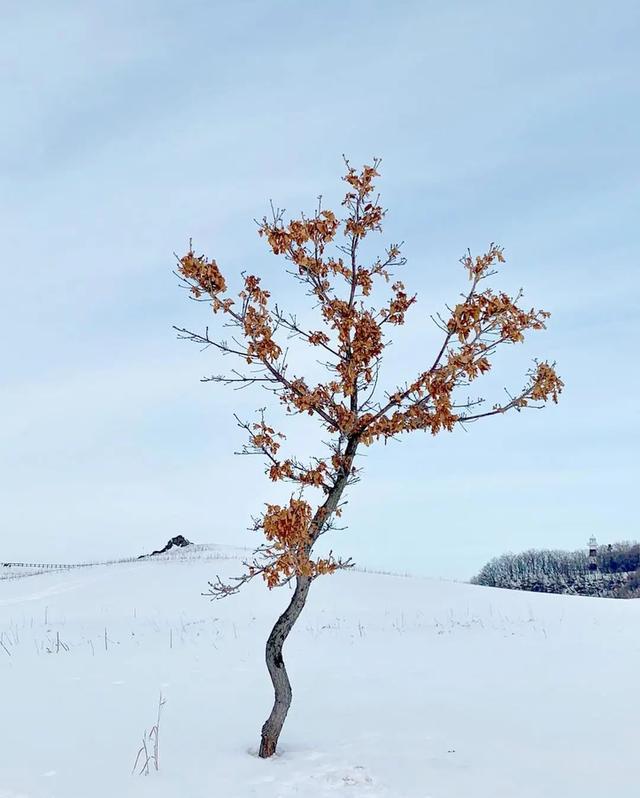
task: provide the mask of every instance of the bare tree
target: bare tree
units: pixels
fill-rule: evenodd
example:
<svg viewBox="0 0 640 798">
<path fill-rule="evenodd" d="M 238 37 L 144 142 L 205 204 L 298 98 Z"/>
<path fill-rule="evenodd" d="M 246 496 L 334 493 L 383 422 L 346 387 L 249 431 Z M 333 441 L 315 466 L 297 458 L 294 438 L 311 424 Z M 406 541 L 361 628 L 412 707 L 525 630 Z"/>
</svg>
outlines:
<svg viewBox="0 0 640 798">
<path fill-rule="evenodd" d="M 430 361 L 418 364 L 414 375 L 384 393 L 380 387 L 381 368 L 391 329 L 405 323 L 405 315 L 417 301 L 391 273 L 405 264 L 398 244 L 389 246 L 382 257 L 367 262 L 360 251 L 364 239 L 380 230 L 385 213 L 373 188 L 379 161 L 358 171 L 346 163 L 347 192 L 342 203 L 343 218 L 319 204 L 311 215 L 288 221 L 278 209 L 259 223 L 258 231 L 275 255 L 281 256 L 314 305 L 319 321 L 312 329 L 274 303 L 257 275 L 242 274 L 243 288 L 234 299 L 216 262 L 190 250 L 179 261 L 177 272 L 195 300 L 203 301 L 233 329 L 232 340 L 220 340 L 209 333 L 178 329 L 179 336 L 239 360 L 244 366 L 210 380 L 236 386 L 261 386 L 275 393 L 287 414 L 307 414 L 316 419 L 330 451 L 308 462 L 279 454 L 284 436 L 269 424 L 263 412 L 254 423 L 237 419 L 248 437 L 244 452 L 264 455 L 270 480 L 292 482 L 294 492 L 286 505 L 270 504 L 254 525 L 265 538 L 236 580 L 210 583 L 212 597 L 229 596 L 254 577 L 261 577 L 270 588 L 294 583 L 294 590 L 288 606 L 276 622 L 266 644 L 266 660 L 275 695 L 273 708 L 261 731 L 260 757 L 270 757 L 275 751 L 293 694 L 283 659 L 283 645 L 305 605 L 311 585 L 318 576 L 351 566 L 351 560 L 313 556 L 314 545 L 334 524 L 340 513 L 345 489 L 359 477 L 355 459 L 359 448 L 418 430 L 436 433 L 526 407 L 539 407 L 550 398 L 555 402 L 563 386 L 551 363 L 535 362 L 523 387 L 504 402 L 481 408 L 484 400 L 467 398 L 463 392 L 475 379 L 490 370 L 492 358 L 499 346 L 521 342 L 526 331 L 544 329 L 548 312 L 518 307 L 522 292 L 514 298 L 483 286 L 504 260 L 502 249 L 493 243 L 483 255 L 465 254 L 461 260 L 470 285 L 457 303 L 433 319 L 442 331 L 442 343 Z M 327 379 L 312 385 L 309 369 L 297 372 L 290 367 L 282 338 L 294 336 L 322 355 Z M 312 488 L 321 494 L 316 503 L 306 498 Z"/>
<path fill-rule="evenodd" d="M 600 586 L 590 568 L 590 561 L 586 549 L 575 551 L 551 550 L 530 550 L 516 554 L 507 553 L 488 561 L 471 581 L 475 584 L 494 587 L 562 593 L 567 592 L 578 592 L 587 593 L 591 590 L 598 595 L 617 590 L 620 581 L 609 577 L 619 574 L 625 575 L 638 571 L 640 567 L 640 544 L 632 542 L 620 542 L 597 547 L 597 574 L 601 579 Z"/>
</svg>

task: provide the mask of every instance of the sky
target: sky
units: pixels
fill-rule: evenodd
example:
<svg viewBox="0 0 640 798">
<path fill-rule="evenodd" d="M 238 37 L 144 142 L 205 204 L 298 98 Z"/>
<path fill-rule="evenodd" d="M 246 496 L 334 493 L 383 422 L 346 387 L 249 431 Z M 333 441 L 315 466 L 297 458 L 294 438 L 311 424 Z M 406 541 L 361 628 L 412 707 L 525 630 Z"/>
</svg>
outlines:
<svg viewBox="0 0 640 798">
<path fill-rule="evenodd" d="M 259 541 L 246 527 L 277 493 L 256 459 L 234 456 L 244 441 L 232 414 L 249 418 L 265 397 L 199 381 L 225 367 L 214 353 L 177 340 L 172 326 L 216 325 L 204 305 L 189 303 L 171 270 L 192 236 L 196 249 L 216 258 L 232 285 L 244 268 L 258 273 L 286 307 L 306 313 L 308 302 L 256 234 L 256 223 L 273 201 L 293 214 L 314 209 L 319 194 L 327 206 L 340 204 L 344 153 L 357 165 L 382 157 L 378 186 L 388 213 L 379 247 L 402 239 L 408 263 L 400 277 L 420 300 L 395 340 L 386 377 L 390 389 L 432 360 L 439 338 L 429 317 L 457 299 L 467 282 L 458 260 L 467 248 L 479 253 L 493 240 L 504 246 L 508 262 L 493 285 L 512 292 L 524 286 L 526 303 L 552 312 L 548 330 L 501 354 L 481 394 L 491 401 L 520 386 L 534 356 L 555 361 L 566 386 L 558 406 L 491 419 L 437 438 L 421 434 L 366 450 L 361 482 L 351 488 L 343 519 L 348 529 L 334 533 L 332 548 L 367 567 L 456 579 L 467 579 L 494 555 L 536 547 L 579 548 L 594 534 L 601 542 L 638 538 L 638 337 L 640 169 L 640 8 L 636 2 L 277 2 L 86 2 L 3 4 L 0 40 L 0 223 L 2 258 L 0 373 L 0 560 L 75 561 L 138 554 L 181 532 L 193 541 L 249 546 Z M 288 429 L 290 450 L 322 453 L 320 432 L 295 421 Z"/>
</svg>

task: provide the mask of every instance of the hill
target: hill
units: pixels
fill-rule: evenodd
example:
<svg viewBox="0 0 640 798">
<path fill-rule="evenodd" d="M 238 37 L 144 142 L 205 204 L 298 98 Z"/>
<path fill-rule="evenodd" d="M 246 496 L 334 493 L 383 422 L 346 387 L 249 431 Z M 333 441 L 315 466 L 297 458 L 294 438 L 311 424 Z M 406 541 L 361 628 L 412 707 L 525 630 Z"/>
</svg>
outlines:
<svg viewBox="0 0 640 798">
<path fill-rule="evenodd" d="M 240 595 L 212 604 L 200 595 L 212 575 L 236 572 L 238 552 L 201 546 L 197 551 L 136 562 L 47 573 L 0 581 L 0 677 L 3 685 L 0 733 L 0 798 L 160 798 L 373 796 L 417 798 L 586 798 L 612 794 L 633 795 L 637 789 L 637 741 L 640 602 L 526 593 L 442 581 L 351 572 L 320 579 L 286 649 L 295 699 L 283 736 L 281 756 L 265 761 L 254 756 L 260 726 L 270 707 L 271 695 L 262 658 L 265 637 L 286 596 L 254 585 Z M 160 725 L 160 771 L 145 777 L 130 774 L 143 732 L 154 724 L 160 690 L 166 700 Z"/>
</svg>

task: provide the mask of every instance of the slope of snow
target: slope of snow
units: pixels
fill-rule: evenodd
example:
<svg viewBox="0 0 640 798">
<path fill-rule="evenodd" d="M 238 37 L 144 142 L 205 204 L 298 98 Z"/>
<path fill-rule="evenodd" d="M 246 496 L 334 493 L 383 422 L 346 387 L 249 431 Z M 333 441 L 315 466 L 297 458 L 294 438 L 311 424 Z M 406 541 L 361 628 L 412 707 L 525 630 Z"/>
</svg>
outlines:
<svg viewBox="0 0 640 798">
<path fill-rule="evenodd" d="M 263 640 L 287 598 L 285 590 L 270 592 L 256 583 L 237 596 L 211 603 L 201 595 L 212 576 L 237 573 L 236 552 L 205 548 L 184 556 L 57 572 L 0 581 L 0 675 L 2 691 L 0 734 L 0 798 L 206 798 L 358 796 L 427 798 L 584 798 L 637 793 L 638 718 L 640 714 L 640 602 L 515 593 L 446 582 L 348 572 L 319 580 L 285 650 L 295 696 L 277 757 L 264 762 L 255 756 L 260 726 L 270 708 L 271 691 L 263 661 Z M 166 700 L 160 725 L 160 771 L 144 776 L 130 774 L 143 733 L 154 724 L 160 690 Z"/>
</svg>

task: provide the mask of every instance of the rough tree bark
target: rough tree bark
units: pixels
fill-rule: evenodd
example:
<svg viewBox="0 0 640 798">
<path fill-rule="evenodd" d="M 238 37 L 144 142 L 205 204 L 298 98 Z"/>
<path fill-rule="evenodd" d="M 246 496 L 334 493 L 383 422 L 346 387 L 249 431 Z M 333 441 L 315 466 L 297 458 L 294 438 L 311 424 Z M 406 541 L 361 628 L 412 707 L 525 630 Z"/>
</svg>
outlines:
<svg viewBox="0 0 640 798">
<path fill-rule="evenodd" d="M 305 605 L 311 582 L 310 578 L 305 576 L 297 576 L 296 581 L 296 586 L 290 603 L 276 622 L 269 636 L 266 646 L 266 663 L 274 689 L 275 698 L 273 707 L 269 716 L 262 728 L 259 756 L 266 759 L 275 753 L 279 737 L 292 700 L 292 691 L 282 654 L 284 643 Z"/>
<path fill-rule="evenodd" d="M 276 622 L 267 640 L 265 652 L 265 659 L 274 690 L 274 703 L 270 715 L 262 726 L 259 754 L 260 758 L 269 758 L 276 752 L 277 744 L 292 701 L 292 690 L 282 655 L 284 643 L 305 606 L 312 579 L 307 576 L 299 574 L 296 578 L 296 585 L 290 603 Z M 308 554 L 325 526 L 335 513 L 344 490 L 348 483 L 355 454 L 359 442 L 357 438 L 352 438 L 346 447 L 344 463 L 341 475 L 334 485 L 323 504 L 318 510 L 312 522 L 309 543 L 307 549 Z"/>
</svg>

